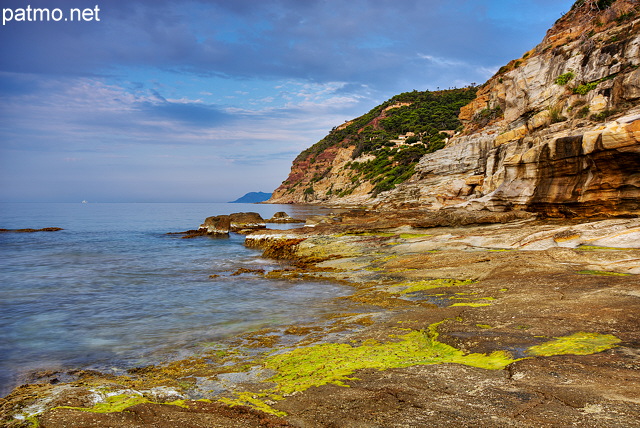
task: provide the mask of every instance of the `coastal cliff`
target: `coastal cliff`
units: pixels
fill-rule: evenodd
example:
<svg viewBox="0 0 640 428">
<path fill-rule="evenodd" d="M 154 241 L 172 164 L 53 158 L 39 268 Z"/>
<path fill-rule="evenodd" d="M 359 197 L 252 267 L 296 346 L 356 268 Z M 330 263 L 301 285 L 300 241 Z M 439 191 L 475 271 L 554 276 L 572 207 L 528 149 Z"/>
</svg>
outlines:
<svg viewBox="0 0 640 428">
<path fill-rule="evenodd" d="M 294 161 L 288 178 L 276 189 L 268 203 L 311 203 L 368 204 L 376 195 L 394 188 L 414 175 L 415 167 L 422 156 L 442 149 L 451 137 L 462 130 L 462 123 L 458 118 L 459 110 L 475 98 L 476 87 L 435 91 L 415 91 L 399 94 L 364 115 L 335 128 L 323 139 L 299 155 Z"/>
<path fill-rule="evenodd" d="M 305 180 L 318 165 L 333 182 L 353 178 L 353 174 L 339 175 L 353 148 L 330 146 L 313 159 L 299 157 L 294 163 L 291 175 L 275 192 L 270 202 L 326 203 L 359 204 L 373 206 L 378 209 L 425 208 L 436 210 L 448 207 L 495 211 L 526 210 L 557 217 L 627 215 L 640 214 L 640 24 L 640 4 L 635 0 L 618 0 L 614 2 L 579 1 L 552 27 L 539 45 L 505 66 L 478 90 L 475 99 L 460 108 L 458 117 L 462 125 L 446 138 L 444 148 L 424 154 L 414 166 L 411 177 L 394 183 L 393 188 L 374 193 L 371 181 L 354 179 L 355 185 L 349 194 L 321 195 L 314 188 L 300 192 L 290 191 Z M 390 169 L 385 172 L 387 181 L 397 178 L 396 172 Z"/>
</svg>

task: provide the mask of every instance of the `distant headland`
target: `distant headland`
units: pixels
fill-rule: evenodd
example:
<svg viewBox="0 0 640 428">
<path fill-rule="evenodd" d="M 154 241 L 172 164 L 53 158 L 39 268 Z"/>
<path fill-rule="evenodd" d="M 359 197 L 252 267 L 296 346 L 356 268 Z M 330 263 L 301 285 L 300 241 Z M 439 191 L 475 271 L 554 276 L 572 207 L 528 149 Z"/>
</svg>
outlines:
<svg viewBox="0 0 640 428">
<path fill-rule="evenodd" d="M 266 201 L 271 198 L 272 194 L 263 192 L 249 192 L 243 196 L 233 201 L 228 202 L 231 203 L 257 203 Z"/>
</svg>

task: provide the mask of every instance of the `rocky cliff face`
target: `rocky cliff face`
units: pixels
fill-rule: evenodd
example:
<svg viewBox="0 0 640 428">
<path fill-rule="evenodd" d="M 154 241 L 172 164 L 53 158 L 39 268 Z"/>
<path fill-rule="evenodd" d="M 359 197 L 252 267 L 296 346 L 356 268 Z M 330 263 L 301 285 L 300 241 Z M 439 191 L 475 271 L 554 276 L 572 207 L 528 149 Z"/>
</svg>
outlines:
<svg viewBox="0 0 640 428">
<path fill-rule="evenodd" d="M 375 183 L 355 174 L 347 166 L 371 160 L 370 153 L 352 160 L 354 147 L 345 144 L 330 146 L 316 156 L 297 159 L 287 180 L 275 192 L 270 202 L 312 202 L 371 205 L 379 209 L 416 208 L 439 209 L 453 206 L 471 209 L 496 211 L 527 210 L 550 216 L 640 215 L 640 0 L 580 0 L 550 30 L 539 45 L 504 67 L 478 90 L 475 99 L 460 109 L 459 119 L 464 124 L 452 138 L 447 138 L 445 148 L 424 155 L 413 168 L 411 179 L 399 181 L 393 190 L 372 193 Z M 383 105 L 378 121 L 394 106 Z M 391 176 L 396 172 L 391 169 L 384 172 Z"/>
<path fill-rule="evenodd" d="M 411 177 L 415 171 L 415 166 L 423 154 L 438 151 L 461 124 L 457 116 L 461 108 L 475 98 L 476 88 L 469 88 L 432 92 L 412 92 L 399 94 L 362 116 L 333 129 L 325 138 L 300 154 L 294 162 L 289 176 L 273 194 L 269 202 L 276 203 L 317 203 L 364 204 L 371 203 L 373 196 L 393 188 Z"/>
<path fill-rule="evenodd" d="M 478 91 L 477 98 L 461 110 L 460 118 L 465 124 L 464 132 L 450 140 L 446 148 L 423 157 L 417 166 L 414 177 L 394 190 L 380 195 L 376 201 L 378 208 L 417 206 L 435 209 L 452 206 L 499 211 L 510 210 L 528 210 L 554 216 L 640 215 L 640 3 L 636 0 L 618 0 L 614 2 L 578 1 L 570 12 L 560 19 L 536 48 L 504 67 Z"/>
<path fill-rule="evenodd" d="M 346 147 L 331 146 L 324 150 L 316 156 L 311 156 L 296 160 L 287 179 L 279 188 L 275 190 L 269 202 L 274 203 L 314 203 L 338 201 L 350 203 L 363 203 L 371 199 L 369 193 L 374 188 L 371 182 L 356 183 L 352 181 L 353 175 L 352 171 L 345 166 L 353 160 L 352 156 L 355 146 L 350 145 Z M 355 162 L 362 162 L 367 160 L 369 156 L 363 156 L 356 159 Z M 350 190 L 349 195 L 345 193 Z"/>
</svg>

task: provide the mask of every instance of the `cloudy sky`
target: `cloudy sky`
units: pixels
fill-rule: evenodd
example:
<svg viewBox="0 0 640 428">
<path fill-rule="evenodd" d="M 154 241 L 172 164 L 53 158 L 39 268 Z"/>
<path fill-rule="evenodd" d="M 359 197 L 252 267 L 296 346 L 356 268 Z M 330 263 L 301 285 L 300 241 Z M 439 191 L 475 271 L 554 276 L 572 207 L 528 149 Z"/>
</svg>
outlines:
<svg viewBox="0 0 640 428">
<path fill-rule="evenodd" d="M 574 0 L 46 0 L 2 0 L 4 23 L 0 31 L 0 201 L 57 202 L 215 202 L 232 200 L 250 191 L 272 192 L 287 176 L 294 156 L 326 135 L 331 128 L 364 113 L 397 93 L 414 90 L 433 90 L 484 82 L 501 66 L 538 44 L 549 27 L 572 6 Z M 19 15 L 28 6 L 49 9 L 59 21 L 37 22 L 35 13 Z M 86 22 L 68 21 L 70 8 L 91 9 Z"/>
</svg>

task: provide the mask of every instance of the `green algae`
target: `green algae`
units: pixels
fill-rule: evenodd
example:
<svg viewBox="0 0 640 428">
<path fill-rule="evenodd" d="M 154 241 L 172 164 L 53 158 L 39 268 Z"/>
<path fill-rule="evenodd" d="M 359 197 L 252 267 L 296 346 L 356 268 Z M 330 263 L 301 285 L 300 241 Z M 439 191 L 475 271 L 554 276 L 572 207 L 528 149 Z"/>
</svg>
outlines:
<svg viewBox="0 0 640 428">
<path fill-rule="evenodd" d="M 398 235 L 396 233 L 388 232 L 380 232 L 370 231 L 368 232 L 347 232 L 335 235 L 335 236 L 339 237 L 344 236 L 353 236 L 374 237 L 390 237 Z"/>
<path fill-rule="evenodd" d="M 380 232 L 372 231 L 366 232 L 347 232 L 335 235 L 338 237 L 345 236 L 375 237 L 380 237 L 384 238 L 391 237 L 398 237 L 401 239 L 409 239 L 427 237 L 434 236 L 431 234 L 409 233 Z"/>
<path fill-rule="evenodd" d="M 401 294 L 407 294 L 415 292 L 428 290 L 437 288 L 469 285 L 474 283 L 476 281 L 470 280 L 464 280 L 448 279 L 433 279 L 399 283 L 392 287 L 392 289 L 403 289 L 398 292 Z"/>
<path fill-rule="evenodd" d="M 29 416 L 25 418 L 25 422 L 29 423 L 31 426 L 31 428 L 40 428 L 40 423 L 36 416 L 35 415 L 33 416 Z"/>
<path fill-rule="evenodd" d="M 576 246 L 575 250 L 582 251 L 586 251 L 607 250 L 618 250 L 616 251 L 624 250 L 628 250 L 628 248 L 613 247 L 599 246 L 585 245 L 581 245 L 577 247 Z"/>
<path fill-rule="evenodd" d="M 578 332 L 569 336 L 558 337 L 551 341 L 538 345 L 530 347 L 525 353 L 536 356 L 546 356 L 570 354 L 579 355 L 587 355 L 599 352 L 615 347 L 621 340 L 614 335 L 582 332 Z"/>
<path fill-rule="evenodd" d="M 621 273 L 608 271 L 592 270 L 582 270 L 575 272 L 578 274 L 587 275 L 591 275 L 612 276 L 629 276 L 632 274 L 625 273 Z"/>
<path fill-rule="evenodd" d="M 467 354 L 449 345 L 438 341 L 437 327 L 440 323 L 432 324 L 426 331 L 416 331 L 397 337 L 401 340 L 382 343 L 370 340 L 357 347 L 347 344 L 325 343 L 306 348 L 299 348 L 283 354 L 273 355 L 267 358 L 264 366 L 278 373 L 268 380 L 277 384 L 276 393 L 288 394 L 331 383 L 347 387 L 343 381 L 356 379 L 350 376 L 357 370 L 369 368 L 381 370 L 419 365 L 425 365 L 447 363 L 456 363 L 488 369 L 501 369 L 515 361 L 507 352 L 497 351 L 490 354 Z"/>
<path fill-rule="evenodd" d="M 514 362 L 536 356 L 571 354 L 585 355 L 600 352 L 615 346 L 621 341 L 614 336 L 583 332 L 555 339 L 544 344 L 530 347 L 526 352 L 530 357 L 515 359 L 506 351 L 496 351 L 490 354 L 474 353 L 467 353 L 437 340 L 439 335 L 437 329 L 444 321 L 432 324 L 424 331 L 414 331 L 400 336 L 390 335 L 397 339 L 384 343 L 369 338 L 359 346 L 343 343 L 324 343 L 268 356 L 264 363 L 264 367 L 277 373 L 265 381 L 276 385 L 261 393 L 235 392 L 236 398 L 224 398 L 218 401 L 232 406 L 241 405 L 249 406 L 277 416 L 287 416 L 284 412 L 274 409 L 271 405 L 287 396 L 315 387 L 330 384 L 348 387 L 345 381 L 358 379 L 351 376 L 359 369 L 374 369 L 381 370 L 419 365 L 454 363 L 491 370 L 500 370 Z M 492 328 L 488 325 L 477 324 L 481 328 Z"/>
<path fill-rule="evenodd" d="M 492 305 L 489 303 L 469 302 L 458 302 L 460 303 L 455 303 L 449 306 L 452 307 L 460 307 L 464 306 L 469 307 L 479 307 L 488 306 Z"/>
<path fill-rule="evenodd" d="M 276 394 L 243 392 L 236 392 L 235 394 L 237 398 L 229 398 L 225 397 L 218 400 L 221 403 L 228 405 L 232 407 L 240 405 L 241 406 L 249 406 L 266 413 L 274 415 L 279 417 L 286 416 L 286 412 L 280 411 L 273 408 L 266 401 L 278 401 L 284 398 L 280 395 Z"/>
<path fill-rule="evenodd" d="M 431 234 L 427 234 L 407 233 L 402 233 L 398 236 L 402 239 L 411 239 L 418 238 L 434 236 Z"/>
<path fill-rule="evenodd" d="M 93 407 L 89 408 L 66 406 L 61 406 L 58 408 L 63 408 L 95 413 L 109 413 L 120 412 L 134 405 L 151 402 L 149 400 L 141 395 L 134 395 L 123 394 L 119 395 L 115 395 L 107 397 L 105 402 L 101 402 L 94 405 Z"/>
</svg>

